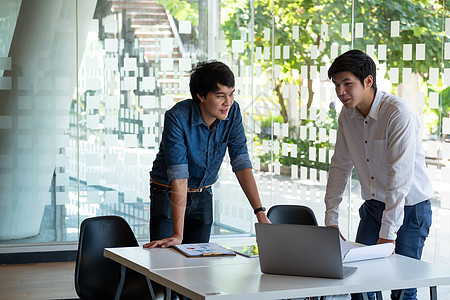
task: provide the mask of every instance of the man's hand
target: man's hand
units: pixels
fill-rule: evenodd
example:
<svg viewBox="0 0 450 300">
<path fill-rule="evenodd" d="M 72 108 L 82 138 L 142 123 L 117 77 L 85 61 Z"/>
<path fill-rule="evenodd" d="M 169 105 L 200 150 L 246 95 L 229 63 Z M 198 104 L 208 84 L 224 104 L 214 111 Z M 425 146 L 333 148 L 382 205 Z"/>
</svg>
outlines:
<svg viewBox="0 0 450 300">
<path fill-rule="evenodd" d="M 148 243 L 142 246 L 145 248 L 153 248 L 158 247 L 165 248 L 180 244 L 181 244 L 182 240 L 182 238 L 176 236 L 172 236 L 172 237 L 154 241 Z"/>
<path fill-rule="evenodd" d="M 377 242 L 377 244 L 390 243 L 391 243 L 395 244 L 395 240 L 391 240 L 382 238 L 379 238 Z M 392 255 L 395 254 L 395 247 L 394 250 L 392 254 Z"/>
</svg>

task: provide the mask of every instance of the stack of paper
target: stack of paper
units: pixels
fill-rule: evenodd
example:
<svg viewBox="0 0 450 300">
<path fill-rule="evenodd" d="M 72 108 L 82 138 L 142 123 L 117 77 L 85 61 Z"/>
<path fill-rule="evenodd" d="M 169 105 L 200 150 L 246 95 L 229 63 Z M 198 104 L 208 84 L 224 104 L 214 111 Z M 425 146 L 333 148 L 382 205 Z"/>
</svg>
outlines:
<svg viewBox="0 0 450 300">
<path fill-rule="evenodd" d="M 368 246 L 349 243 L 341 239 L 340 238 L 341 246 L 341 252 L 342 258 L 344 263 L 370 259 L 381 258 L 386 257 L 390 255 L 394 252 L 395 244 L 391 243 L 379 244 Z"/>
</svg>

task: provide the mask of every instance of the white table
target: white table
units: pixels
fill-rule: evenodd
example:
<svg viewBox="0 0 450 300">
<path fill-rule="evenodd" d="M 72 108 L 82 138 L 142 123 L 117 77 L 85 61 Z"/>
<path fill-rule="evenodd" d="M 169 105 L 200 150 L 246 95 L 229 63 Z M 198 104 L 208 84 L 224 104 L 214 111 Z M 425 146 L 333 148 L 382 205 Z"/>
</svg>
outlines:
<svg viewBox="0 0 450 300">
<path fill-rule="evenodd" d="M 450 285 L 450 269 L 397 255 L 382 259 L 363 261 L 347 264 L 349 266 L 358 266 L 357 270 L 345 279 L 332 279 L 262 274 L 260 270 L 258 258 L 247 258 L 239 255 L 235 256 L 188 258 L 173 249 L 144 249 L 140 247 L 130 247 L 128 248 L 105 248 L 104 256 L 140 273 L 161 284 L 192 299 L 280 299 L 301 297 L 329 295 L 419 287 L 430 287 L 430 294 L 432 299 L 437 299 L 436 286 L 443 285 Z"/>
</svg>

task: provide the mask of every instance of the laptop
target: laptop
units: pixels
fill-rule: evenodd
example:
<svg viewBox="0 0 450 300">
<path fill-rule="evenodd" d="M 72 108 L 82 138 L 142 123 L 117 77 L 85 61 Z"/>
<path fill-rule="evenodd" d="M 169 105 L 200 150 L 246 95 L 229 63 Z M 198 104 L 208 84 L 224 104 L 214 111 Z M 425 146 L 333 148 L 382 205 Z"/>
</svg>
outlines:
<svg viewBox="0 0 450 300">
<path fill-rule="evenodd" d="M 255 226 L 261 271 L 264 273 L 272 274 L 330 278 L 340 279 L 344 278 L 356 270 L 356 267 L 351 267 L 343 266 L 340 247 L 339 232 L 337 228 L 310 225 L 276 224 L 256 223 Z"/>
</svg>

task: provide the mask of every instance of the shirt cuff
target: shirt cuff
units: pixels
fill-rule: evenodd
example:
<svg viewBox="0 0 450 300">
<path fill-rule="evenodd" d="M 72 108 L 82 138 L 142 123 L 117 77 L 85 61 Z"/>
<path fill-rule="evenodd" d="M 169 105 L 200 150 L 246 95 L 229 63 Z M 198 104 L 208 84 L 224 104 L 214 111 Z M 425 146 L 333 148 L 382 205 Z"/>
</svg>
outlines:
<svg viewBox="0 0 450 300">
<path fill-rule="evenodd" d="M 379 236 L 381 238 L 387 239 L 390 240 L 396 240 L 398 228 L 394 227 L 396 226 L 391 226 L 384 224 L 382 224 L 380 229 Z"/>
<path fill-rule="evenodd" d="M 188 164 L 180 164 L 176 165 L 173 165 L 167 166 L 167 174 L 169 182 L 179 179 L 189 178 Z"/>
<path fill-rule="evenodd" d="M 231 159 L 230 163 L 232 167 L 232 171 L 235 172 L 245 169 L 252 168 L 252 166 L 248 153 L 243 154 L 239 155 L 238 155 L 232 159 Z"/>
</svg>

